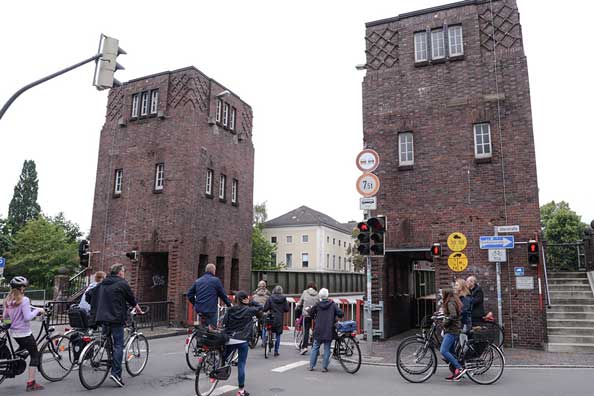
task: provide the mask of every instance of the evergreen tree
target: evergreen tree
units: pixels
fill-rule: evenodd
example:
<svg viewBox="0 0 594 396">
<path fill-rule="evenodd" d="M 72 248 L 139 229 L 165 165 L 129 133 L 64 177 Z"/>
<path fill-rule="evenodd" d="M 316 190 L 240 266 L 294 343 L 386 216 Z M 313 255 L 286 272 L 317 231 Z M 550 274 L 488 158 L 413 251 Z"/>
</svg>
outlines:
<svg viewBox="0 0 594 396">
<path fill-rule="evenodd" d="M 252 236 L 252 270 L 277 270 L 281 268 L 283 264 L 272 264 L 272 254 L 276 252 L 276 245 L 268 241 L 263 234 L 262 230 L 264 223 L 267 219 L 267 215 L 266 202 L 254 205 L 254 214 Z"/>
<path fill-rule="evenodd" d="M 38 217 L 41 211 L 39 204 L 37 203 L 38 191 L 38 178 L 34 160 L 25 160 L 21 174 L 18 182 L 14 189 L 14 194 L 9 206 L 8 221 L 11 227 L 11 231 L 13 235 L 20 229 L 30 220 Z"/>
</svg>

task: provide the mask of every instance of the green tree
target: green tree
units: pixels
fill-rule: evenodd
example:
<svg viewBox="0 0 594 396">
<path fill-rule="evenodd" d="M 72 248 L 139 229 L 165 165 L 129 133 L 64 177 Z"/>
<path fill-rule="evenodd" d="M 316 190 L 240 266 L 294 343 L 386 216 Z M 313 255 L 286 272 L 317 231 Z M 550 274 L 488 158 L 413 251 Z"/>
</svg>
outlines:
<svg viewBox="0 0 594 396">
<path fill-rule="evenodd" d="M 78 268 L 78 254 L 76 241 L 70 241 L 68 236 L 62 227 L 51 222 L 43 216 L 39 216 L 22 227 L 14 236 L 14 246 L 7 258 L 6 273 L 7 278 L 19 275 L 27 277 L 31 284 L 37 287 L 48 288 L 53 284 L 53 279 L 59 268 L 65 268 L 72 272 Z"/>
<path fill-rule="evenodd" d="M 550 268 L 565 270 L 575 267 L 577 259 L 576 250 L 576 246 L 553 246 L 557 244 L 572 243 L 582 241 L 586 225 L 581 221 L 581 217 L 571 210 L 568 203 L 564 201 L 558 203 L 552 201 L 540 207 L 541 217 L 541 226 L 544 239 L 547 245 L 546 250 L 547 266 Z"/>
<path fill-rule="evenodd" d="M 357 238 L 359 231 L 357 227 L 354 227 L 351 234 L 352 238 L 356 240 L 352 247 L 347 248 L 347 254 L 351 257 L 354 269 L 355 272 L 359 272 L 365 268 L 366 262 L 364 257 L 359 254 L 358 250 L 359 242 Z"/>
<path fill-rule="evenodd" d="M 262 230 L 267 218 L 266 202 L 254 205 L 254 214 L 252 236 L 252 270 L 277 270 L 283 267 L 281 265 L 272 263 L 272 256 L 276 251 L 277 247 L 269 241 L 264 235 Z"/>
<path fill-rule="evenodd" d="M 10 232 L 10 228 L 7 220 L 0 217 L 0 257 L 4 257 L 9 252 L 13 245 L 13 240 Z"/>
<path fill-rule="evenodd" d="M 25 225 L 28 221 L 37 217 L 41 211 L 39 204 L 37 203 L 38 193 L 38 178 L 34 160 L 25 160 L 19 180 L 14 189 L 14 194 L 9 206 L 8 219 L 11 226 L 11 231 L 13 235 Z"/>
<path fill-rule="evenodd" d="M 52 217 L 48 217 L 48 221 L 62 228 L 65 232 L 69 242 L 76 242 L 78 238 L 84 234 L 80 230 L 79 225 L 66 219 L 63 212 L 59 212 L 56 216 Z"/>
</svg>

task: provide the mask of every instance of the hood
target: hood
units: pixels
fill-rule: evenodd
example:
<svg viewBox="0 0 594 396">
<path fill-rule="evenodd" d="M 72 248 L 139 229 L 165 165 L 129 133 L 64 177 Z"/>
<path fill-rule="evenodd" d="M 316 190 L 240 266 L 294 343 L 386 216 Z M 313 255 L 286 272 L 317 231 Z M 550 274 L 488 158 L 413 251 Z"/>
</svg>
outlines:
<svg viewBox="0 0 594 396">
<path fill-rule="evenodd" d="M 321 300 L 318 304 L 319 308 L 323 310 L 327 310 L 328 309 L 334 304 L 333 301 L 329 300 Z"/>
<path fill-rule="evenodd" d="M 310 296 L 314 297 L 318 296 L 318 291 L 312 288 L 308 288 L 306 291 Z"/>
<path fill-rule="evenodd" d="M 284 295 L 274 294 L 269 298 L 271 299 L 273 303 L 280 304 L 285 302 L 286 298 Z"/>
<path fill-rule="evenodd" d="M 101 284 L 105 285 L 106 286 L 111 285 L 118 282 L 123 280 L 123 279 L 116 275 L 110 275 L 106 277 Z"/>
<path fill-rule="evenodd" d="M 259 296 L 266 296 L 268 294 L 268 290 L 265 288 L 258 288 L 257 290 L 256 288 L 255 294 Z"/>
</svg>

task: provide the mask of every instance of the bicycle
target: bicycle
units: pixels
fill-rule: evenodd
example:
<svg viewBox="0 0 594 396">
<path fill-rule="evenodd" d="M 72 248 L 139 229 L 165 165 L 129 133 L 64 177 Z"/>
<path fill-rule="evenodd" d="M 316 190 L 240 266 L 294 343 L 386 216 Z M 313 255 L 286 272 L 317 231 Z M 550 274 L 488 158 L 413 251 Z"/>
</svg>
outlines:
<svg viewBox="0 0 594 396">
<path fill-rule="evenodd" d="M 198 366 L 197 361 L 198 357 L 200 356 L 201 350 L 200 346 L 198 345 L 199 337 L 199 331 L 207 329 L 205 321 L 199 313 L 198 315 L 198 325 L 195 325 L 193 330 L 189 331 L 188 336 L 185 341 L 185 354 L 186 362 L 188 366 L 192 371 L 196 371 Z M 218 327 L 221 327 L 223 318 L 225 313 L 226 313 L 227 307 L 219 307 L 219 314 Z M 237 353 L 234 353 L 234 361 L 238 360 L 237 359 Z"/>
<path fill-rule="evenodd" d="M 481 322 L 473 324 L 473 330 L 481 333 L 500 348 L 503 348 L 505 334 L 504 327 L 500 326 L 496 321 L 491 311 L 483 317 Z"/>
<path fill-rule="evenodd" d="M 86 345 L 82 352 L 78 362 L 79 366 L 79 378 L 82 385 L 89 390 L 95 389 L 102 385 L 111 370 L 112 365 L 113 343 L 110 328 L 107 331 Z M 139 375 L 144 369 L 148 361 L 149 353 L 149 346 L 148 341 L 142 333 L 138 332 L 135 319 L 136 312 L 133 308 L 130 312 L 129 332 L 124 342 L 124 361 L 126 370 L 130 376 L 134 377 Z M 143 312 L 148 313 L 148 307 L 144 307 Z"/>
<path fill-rule="evenodd" d="M 336 337 L 333 342 L 332 351 L 332 357 L 338 361 L 347 373 L 354 374 L 360 369 L 362 361 L 361 353 L 358 340 L 356 338 L 356 327 L 357 325 L 355 321 L 345 321 L 336 323 Z"/>
<path fill-rule="evenodd" d="M 266 329 L 266 338 L 264 348 L 264 356 L 266 360 L 274 348 L 275 339 L 278 335 L 273 332 L 273 317 L 271 313 L 265 315 L 264 320 L 264 325 Z"/>
<path fill-rule="evenodd" d="M 261 321 L 255 317 L 253 318 L 252 331 L 252 335 L 250 339 L 248 344 L 250 349 L 254 349 L 256 347 L 261 336 L 261 331 L 262 327 Z"/>
<path fill-rule="evenodd" d="M 432 317 L 433 322 L 430 328 L 415 336 L 409 337 L 402 341 L 397 350 L 396 365 L 399 374 L 406 380 L 413 383 L 421 383 L 426 381 L 436 372 L 438 363 L 435 349 L 440 347 L 436 333 L 440 330 L 443 317 L 442 313 L 435 313 Z M 505 358 L 500 348 L 478 333 L 471 333 L 468 339 L 462 343 L 458 343 L 455 352 L 457 360 L 466 367 L 468 377 L 477 384 L 486 385 L 494 383 L 502 376 L 505 364 Z"/>
<path fill-rule="evenodd" d="M 225 381 L 230 377 L 235 353 L 230 353 L 225 359 L 224 356 L 226 346 L 227 338 L 223 332 L 211 331 L 207 328 L 201 327 L 197 327 L 195 332 L 199 351 L 197 359 L 197 365 L 195 383 L 195 391 L 197 396 L 210 396 L 220 381 Z"/>
</svg>

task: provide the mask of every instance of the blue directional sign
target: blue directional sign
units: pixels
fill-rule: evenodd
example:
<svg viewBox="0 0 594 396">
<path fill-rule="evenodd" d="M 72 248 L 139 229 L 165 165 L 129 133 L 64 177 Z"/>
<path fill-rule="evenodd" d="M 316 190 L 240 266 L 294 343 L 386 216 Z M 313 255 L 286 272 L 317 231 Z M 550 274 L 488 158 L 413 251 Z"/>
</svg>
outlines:
<svg viewBox="0 0 594 396">
<path fill-rule="evenodd" d="M 4 267 L 5 265 L 5 259 L 4 257 L 0 257 L 0 268 Z"/>
<path fill-rule="evenodd" d="M 480 236 L 480 249 L 499 249 L 503 248 L 508 249 L 513 249 L 515 240 L 514 241 L 514 236 Z"/>
<path fill-rule="evenodd" d="M 514 267 L 514 270 L 515 276 L 524 276 L 524 267 Z"/>
</svg>

